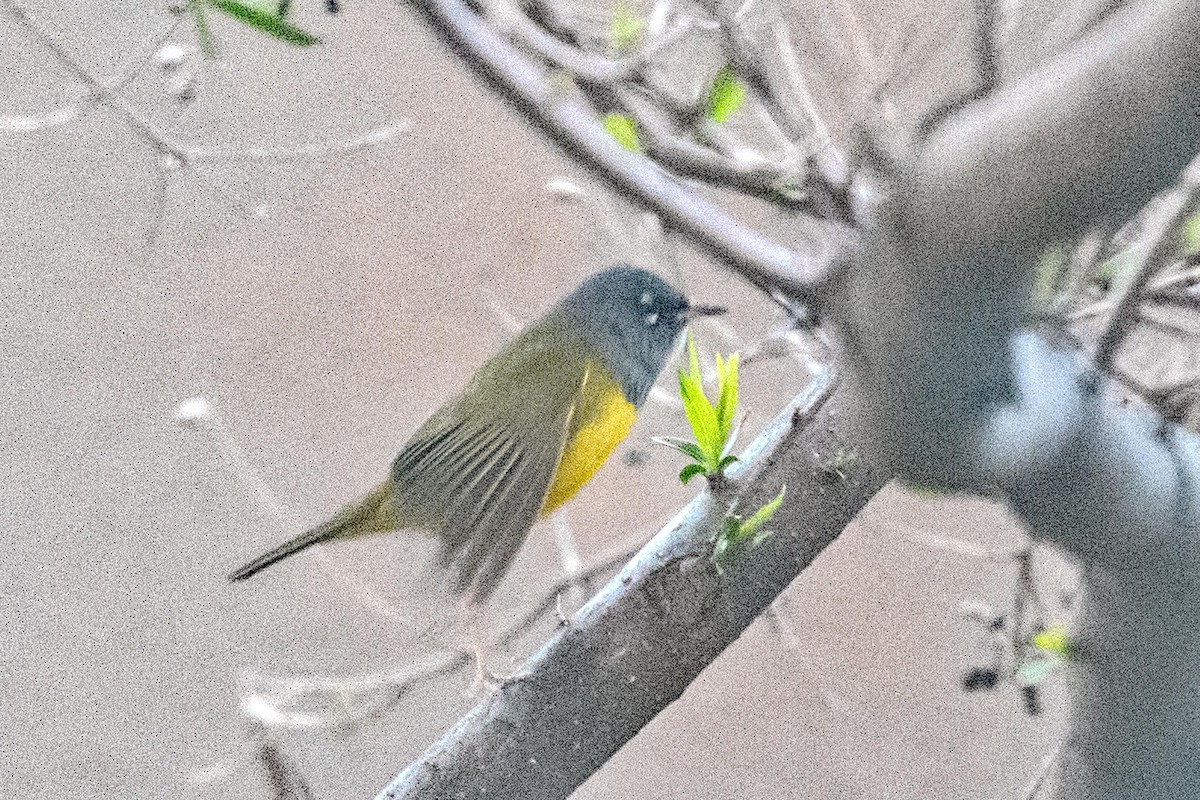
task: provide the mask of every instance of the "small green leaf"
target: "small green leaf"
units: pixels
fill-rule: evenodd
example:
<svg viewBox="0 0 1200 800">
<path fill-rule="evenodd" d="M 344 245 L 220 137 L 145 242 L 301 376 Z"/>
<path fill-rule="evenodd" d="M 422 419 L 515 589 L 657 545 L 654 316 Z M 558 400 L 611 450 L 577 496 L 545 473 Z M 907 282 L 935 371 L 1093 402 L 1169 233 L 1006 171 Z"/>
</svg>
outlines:
<svg viewBox="0 0 1200 800">
<path fill-rule="evenodd" d="M 694 339 L 689 331 L 687 341 L 689 368 L 687 373 L 679 371 L 680 393 L 685 413 L 702 454 L 701 461 L 710 469 L 715 469 L 724 441 L 721 435 L 717 412 L 703 391 L 702 378 Z"/>
<path fill-rule="evenodd" d="M 1054 625 L 1046 629 L 1038 632 L 1031 637 L 1031 643 L 1040 650 L 1065 658 L 1069 657 L 1071 652 L 1071 644 L 1065 628 L 1060 625 Z"/>
<path fill-rule="evenodd" d="M 735 459 L 725 453 L 732 445 L 738 386 L 737 379 L 738 355 L 734 354 L 725 360 L 718 352 L 715 357 L 718 381 L 718 401 L 715 407 L 704 390 L 699 358 L 693 335 L 689 331 L 686 339 L 688 369 L 678 371 L 680 397 L 695 439 L 694 443 L 668 438 L 660 438 L 655 440 L 682 451 L 696 460 L 703 468 L 703 472 L 709 476 L 715 475 Z"/>
<path fill-rule="evenodd" d="M 720 444 L 716 413 L 701 389 L 684 374 L 680 372 L 680 393 L 685 413 L 691 427 L 701 454 L 700 460 L 707 465 L 716 463 L 720 456 L 719 449 Z"/>
<path fill-rule="evenodd" d="M 187 7 L 196 25 L 197 36 L 201 52 L 204 58 L 211 60 L 217 58 L 219 54 L 219 49 L 207 20 L 205 13 L 203 0 L 189 0 Z"/>
<path fill-rule="evenodd" d="M 625 149 L 638 154 L 641 150 L 635 123 L 631 118 L 625 115 L 614 113 L 605 114 L 603 125 L 606 131 Z"/>
<path fill-rule="evenodd" d="M 1188 218 L 1182 227 L 1181 234 L 1183 253 L 1186 255 L 1192 255 L 1200 252 L 1200 212 Z"/>
<path fill-rule="evenodd" d="M 732 429 L 738 401 L 738 354 L 734 353 L 725 363 L 717 353 L 719 393 L 717 408 L 718 427 L 720 431 L 722 444 L 726 442 Z"/>
<path fill-rule="evenodd" d="M 319 38 L 285 21 L 280 17 L 249 4 L 235 0 L 207 0 L 213 7 L 252 27 L 283 41 L 299 46 L 310 46 L 320 42 Z"/>
<path fill-rule="evenodd" d="M 727 65 L 718 72 L 709 91 L 707 106 L 708 117 L 718 123 L 725 123 L 742 105 L 745 98 L 745 89 L 737 79 L 731 67 Z"/>
<path fill-rule="evenodd" d="M 641 18 L 629 8 L 625 0 L 619 0 L 614 9 L 610 32 L 610 42 L 614 51 L 621 52 L 633 48 L 639 40 L 644 24 Z"/>
<path fill-rule="evenodd" d="M 704 455 L 697 444 L 686 440 L 673 437 L 658 436 L 651 439 L 656 443 L 667 446 L 680 451 L 699 462 L 704 462 Z"/>
<path fill-rule="evenodd" d="M 1060 659 L 1049 658 L 1029 661 L 1021 665 L 1017 672 L 1017 682 L 1023 686 L 1032 686 L 1040 684 L 1063 663 Z"/>
<path fill-rule="evenodd" d="M 679 474 L 679 478 L 683 484 L 687 484 L 692 477 L 705 473 L 705 466 L 700 463 L 692 463 L 685 466 Z"/>
<path fill-rule="evenodd" d="M 1051 245 L 1044 250 L 1037 266 L 1033 289 L 1033 305 L 1036 310 L 1042 311 L 1048 309 L 1053 300 L 1061 277 L 1067 266 L 1067 254 L 1060 245 Z"/>
<path fill-rule="evenodd" d="M 738 536 L 740 540 L 753 539 L 758 535 L 780 506 L 786 493 L 786 486 L 783 486 L 776 497 L 760 508 L 748 519 L 739 526 Z"/>
<path fill-rule="evenodd" d="M 724 567 L 741 553 L 756 548 L 772 534 L 764 527 L 781 504 L 787 487 L 783 487 L 777 497 L 755 512 L 749 519 L 744 521 L 734 514 L 727 516 L 723 522 L 721 531 L 716 539 L 711 559 L 719 574 L 724 574 Z"/>
</svg>

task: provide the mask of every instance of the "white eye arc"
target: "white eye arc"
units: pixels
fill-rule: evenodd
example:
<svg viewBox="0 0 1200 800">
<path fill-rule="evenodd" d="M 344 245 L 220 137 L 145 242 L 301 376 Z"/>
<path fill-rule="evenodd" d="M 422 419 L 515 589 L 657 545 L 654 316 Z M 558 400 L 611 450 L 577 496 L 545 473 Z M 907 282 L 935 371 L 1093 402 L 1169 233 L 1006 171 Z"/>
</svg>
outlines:
<svg viewBox="0 0 1200 800">
<path fill-rule="evenodd" d="M 652 326 L 656 325 L 659 317 L 659 314 L 657 312 L 647 315 L 644 319 L 648 326 Z"/>
<path fill-rule="evenodd" d="M 642 294 L 638 302 L 642 305 L 650 305 L 653 300 L 653 296 L 652 293 L 647 291 Z"/>
</svg>

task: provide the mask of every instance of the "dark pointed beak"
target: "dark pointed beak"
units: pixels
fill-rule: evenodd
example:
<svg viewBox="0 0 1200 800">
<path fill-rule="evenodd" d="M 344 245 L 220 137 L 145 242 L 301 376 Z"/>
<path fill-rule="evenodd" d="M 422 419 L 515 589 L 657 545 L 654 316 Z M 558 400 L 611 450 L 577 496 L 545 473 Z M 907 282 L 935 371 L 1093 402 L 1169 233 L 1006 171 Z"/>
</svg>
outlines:
<svg viewBox="0 0 1200 800">
<path fill-rule="evenodd" d="M 725 307 L 705 305 L 690 305 L 677 314 L 677 319 L 686 322 L 697 318 L 721 315 L 728 311 Z"/>
</svg>

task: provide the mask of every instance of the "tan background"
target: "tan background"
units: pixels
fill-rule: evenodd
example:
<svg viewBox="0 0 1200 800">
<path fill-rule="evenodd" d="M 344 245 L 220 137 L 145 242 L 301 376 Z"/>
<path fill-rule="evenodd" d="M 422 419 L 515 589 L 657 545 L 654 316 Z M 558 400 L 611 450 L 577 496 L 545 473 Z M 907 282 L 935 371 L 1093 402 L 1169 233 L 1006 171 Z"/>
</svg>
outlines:
<svg viewBox="0 0 1200 800">
<path fill-rule="evenodd" d="M 385 145 L 348 154 L 200 163 L 174 171 L 109 108 L 33 133 L 0 132 L 0 335 L 6 378 L 0 385 L 0 513 L 9 542 L 0 592 L 0 794 L 17 797 L 267 797 L 253 729 L 238 711 L 245 673 L 350 675 L 402 667 L 437 644 L 416 634 L 446 609 L 422 584 L 421 549 L 394 536 L 311 552 L 238 587 L 224 581 L 228 570 L 373 484 L 403 439 L 511 333 L 506 314 L 523 323 L 612 257 L 641 258 L 639 246 L 613 244 L 594 205 L 556 202 L 543 188 L 554 175 L 582 176 L 457 65 L 398 4 L 352 0 L 333 18 L 315 2 L 293 3 L 295 19 L 322 34 L 324 45 L 302 53 L 212 14 L 224 57 L 200 66 L 198 99 L 183 105 L 168 95 L 169 79 L 150 66 L 122 92 L 136 110 L 188 145 L 285 147 L 345 140 L 401 118 L 413 127 Z M 1005 606 L 1013 569 L 921 544 L 929 536 L 951 536 L 1003 550 L 1021 540 L 1002 510 L 985 502 L 919 498 L 889 487 L 786 594 L 777 627 L 760 620 L 677 701 L 577 793 L 582 798 L 1016 798 L 1062 731 L 1062 690 L 1052 683 L 1042 718 L 1024 716 L 1013 688 L 969 696 L 957 688 L 961 674 L 984 657 L 983 634 L 958 611 L 964 600 Z M 893 77 L 902 120 L 962 80 L 963 8 L 901 5 L 859 13 L 865 39 L 855 44 L 834 12 L 801 7 L 792 15 L 818 95 L 838 132 L 869 111 L 870 82 L 860 69 L 863 44 L 875 54 L 880 78 Z M 462 676 L 429 683 L 356 732 L 289 731 L 278 738 L 320 798 L 371 796 L 470 706 Z M 611 464 L 565 513 L 587 560 L 648 536 L 692 493 L 672 478 L 679 463 L 647 440 L 679 429 L 678 410 L 653 403 Z M 81 64 L 105 77 L 120 74 L 172 21 L 158 4 L 33 4 L 41 23 Z M 0 12 L 0 119 L 47 112 L 72 101 L 80 87 L 46 49 Z M 748 338 L 779 323 L 762 301 L 682 246 L 660 265 L 698 297 L 732 304 L 731 327 Z M 498 625 L 526 607 L 558 574 L 552 524 L 538 526 L 494 605 Z M 750 436 L 803 380 L 784 363 L 748 368 Z M 214 400 L 216 420 L 192 429 L 172 419 L 179 401 L 199 394 Z M 782 236 L 794 228 L 780 216 L 743 204 L 740 212 Z M 728 350 L 718 328 L 698 335 Z M 187 23 L 171 40 L 194 45 Z M 632 450 L 650 456 L 638 467 L 626 463 Z"/>
</svg>

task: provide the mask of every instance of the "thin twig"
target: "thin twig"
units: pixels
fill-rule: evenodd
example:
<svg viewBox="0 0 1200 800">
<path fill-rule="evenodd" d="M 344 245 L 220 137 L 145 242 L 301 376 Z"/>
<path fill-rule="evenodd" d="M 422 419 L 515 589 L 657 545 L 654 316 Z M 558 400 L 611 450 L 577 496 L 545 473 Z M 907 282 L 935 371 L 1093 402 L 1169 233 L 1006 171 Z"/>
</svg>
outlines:
<svg viewBox="0 0 1200 800">
<path fill-rule="evenodd" d="M 126 100 L 103 80 L 84 67 L 50 36 L 42 26 L 36 23 L 24 6 L 15 0 L 2 0 L 10 16 L 57 58 L 61 64 L 100 99 L 108 104 L 120 113 L 135 132 L 159 151 L 172 156 L 182 162 L 187 162 L 187 149 L 130 106 Z"/>
<path fill-rule="evenodd" d="M 85 67 L 49 34 L 17 0 L 0 0 L 10 16 L 58 59 L 74 77 L 86 86 L 93 97 L 115 109 L 138 136 L 177 165 L 184 166 L 199 160 L 220 160 L 290 158 L 352 151 L 379 144 L 393 138 L 408 127 L 408 121 L 396 120 L 377 127 L 366 133 L 339 142 L 319 143 L 289 147 L 266 148 L 258 147 L 223 147 L 189 146 L 180 142 L 131 106 L 118 91 L 127 79 L 112 83 L 99 77 Z M 17 130 L 36 130 L 38 124 L 67 122 L 75 116 L 69 107 L 46 115 L 41 119 L 33 118 L 1 120 Z"/>
<path fill-rule="evenodd" d="M 426 22 L 462 56 L 467 64 L 494 85 L 503 96 L 561 147 L 619 191 L 662 216 L 663 221 L 730 266 L 765 293 L 776 291 L 804 302 L 816 302 L 822 281 L 833 265 L 805 257 L 730 217 L 721 209 L 674 183 L 644 157 L 628 152 L 613 140 L 585 106 L 576 100 L 564 98 L 538 67 L 458 0 L 412 0 Z"/>
<path fill-rule="evenodd" d="M 731 140 L 723 150 L 736 150 L 737 155 L 723 154 L 687 138 L 673 127 L 701 128 L 708 138 L 735 140 L 732 134 L 708 125 L 699 105 L 679 99 L 653 69 L 649 59 L 692 27 L 680 24 L 637 54 L 615 60 L 576 48 L 551 34 L 509 4 L 497 4 L 492 19 L 496 25 L 539 54 L 545 61 L 564 70 L 581 82 L 582 93 L 596 110 L 611 107 L 614 99 L 637 120 L 646 155 L 677 176 L 731 189 L 796 210 L 802 210 L 824 219 L 834 214 L 826 204 L 816 204 L 806 193 L 786 188 L 801 186 L 805 175 L 795 166 L 772 160 L 751 151 L 744 143 Z"/>
<path fill-rule="evenodd" d="M 576 586 L 588 586 L 599 577 L 611 572 L 637 554 L 641 546 L 626 549 L 602 559 L 591 566 L 578 572 L 576 576 L 562 578 L 546 592 L 540 602 L 529 610 L 500 637 L 499 645 L 503 647 L 511 644 L 522 635 L 531 629 L 534 624 L 551 609 L 555 606 L 558 597 L 564 592 Z"/>
<path fill-rule="evenodd" d="M 807 209 L 811 206 L 806 198 L 784 191 L 784 186 L 800 182 L 800 172 L 755 154 L 748 154 L 740 158 L 731 158 L 688 140 L 672 131 L 661 110 L 652 102 L 631 91 L 617 91 L 621 101 L 639 123 L 644 148 L 649 156 L 676 175 L 734 189 L 749 195 L 769 200 L 785 207 Z"/>
<path fill-rule="evenodd" d="M 276 740 L 260 725 L 259 735 L 258 756 L 266 774 L 267 782 L 272 794 L 272 800 L 313 800 L 314 796 L 307 782 L 293 760 Z"/>
<path fill-rule="evenodd" d="M 740 14 L 732 5 L 716 0 L 702 0 L 700 5 L 719 20 L 724 37 L 725 49 L 731 67 L 776 124 L 794 144 L 811 156 L 816 173 L 809 181 L 809 189 L 822 195 L 818 203 L 830 219 L 850 224 L 855 217 L 848 195 L 847 177 L 843 160 L 832 155 L 827 131 L 811 103 L 804 103 L 808 93 L 802 89 L 798 97 L 787 103 L 782 96 L 782 88 L 796 88 L 786 81 L 779 81 L 768 67 L 763 50 L 746 31 L 739 18 Z"/>
<path fill-rule="evenodd" d="M 1094 362 L 1100 371 L 1111 372 L 1116 352 L 1121 342 L 1137 321 L 1136 308 L 1143 298 L 1146 287 L 1152 277 L 1165 267 L 1178 246 L 1177 235 L 1183 224 L 1200 209 L 1200 160 L 1186 172 L 1174 206 L 1162 221 L 1152 229 L 1153 233 L 1148 238 L 1152 244 L 1136 275 L 1120 292 L 1108 325 L 1097 345 Z"/>
<path fill-rule="evenodd" d="M 466 650 L 450 649 L 436 652 L 403 669 L 347 678 L 311 677 L 269 677 L 247 672 L 243 680 L 252 687 L 243 697 L 241 705 L 245 715 L 271 728 L 309 729 L 314 728 L 349 728 L 386 712 L 410 692 L 424 683 L 459 673 L 472 663 L 472 653 Z M 541 601 L 507 629 L 498 642 L 501 647 L 510 645 L 526 633 L 550 611 L 558 609 L 563 593 L 573 588 L 580 588 L 590 593 L 592 584 L 597 578 L 610 573 L 636 555 L 641 545 L 614 554 L 561 579 L 544 594 Z M 302 703 L 312 704 L 315 699 L 319 705 L 341 709 L 339 713 L 300 710 L 297 706 Z"/>
<path fill-rule="evenodd" d="M 846 164 L 841 154 L 836 148 L 824 118 L 817 109 L 797 57 L 797 50 L 791 36 L 791 29 L 781 14 L 773 23 L 772 28 L 776 50 L 786 81 L 783 85 L 789 88 L 796 106 L 806 119 L 806 126 L 810 131 L 813 139 L 814 155 L 830 160 L 827 167 L 833 180 L 840 183 L 846 180 Z"/>
<path fill-rule="evenodd" d="M 1040 795 L 1043 785 L 1061 756 L 1066 740 L 1058 742 L 1055 746 L 1042 760 L 1022 796 L 1022 800 L 1035 800 Z"/>
<path fill-rule="evenodd" d="M 925 140 L 935 128 L 955 112 L 992 94 L 999 85 L 1000 77 L 999 53 L 996 38 L 1000 15 L 998 0 L 975 0 L 974 11 L 971 17 L 972 25 L 972 44 L 971 51 L 975 68 L 974 84 L 969 90 L 944 102 L 922 117 L 917 126 L 916 133 L 918 140 Z"/>
</svg>

